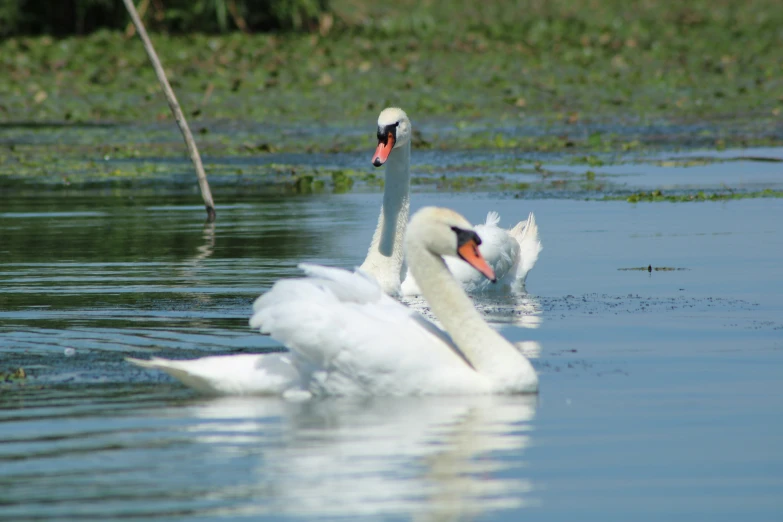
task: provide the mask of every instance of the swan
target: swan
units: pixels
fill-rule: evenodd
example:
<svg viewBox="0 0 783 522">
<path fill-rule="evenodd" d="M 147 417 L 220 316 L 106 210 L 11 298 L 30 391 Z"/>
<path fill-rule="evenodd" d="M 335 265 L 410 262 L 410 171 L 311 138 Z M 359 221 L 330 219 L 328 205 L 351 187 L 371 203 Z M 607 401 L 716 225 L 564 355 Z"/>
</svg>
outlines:
<svg viewBox="0 0 783 522">
<path fill-rule="evenodd" d="M 478 250 L 482 240 L 464 217 L 449 209 L 426 207 L 416 213 L 409 224 L 405 244 L 410 268 L 435 316 L 445 326 L 445 331 L 386 294 L 376 280 L 359 270 L 355 272 L 309 264 L 299 265 L 307 277 L 280 281 L 254 302 L 250 326 L 270 335 L 289 349 L 286 353 L 216 356 L 184 361 L 155 358 L 149 360 L 127 359 L 141 367 L 160 369 L 189 386 L 211 394 L 278 394 L 293 400 L 305 400 L 315 395 L 433 395 L 534 393 L 538 388 L 538 377 L 529 360 L 513 345 L 487 324 L 447 267 L 444 258 L 460 258 L 491 281 L 496 275 Z"/>
<path fill-rule="evenodd" d="M 377 132 L 378 144 L 373 157 L 373 166 L 386 166 L 383 202 L 378 222 L 365 260 L 360 268 L 377 280 L 386 293 L 406 296 L 422 294 L 419 285 L 410 270 L 406 271 L 403 255 L 403 240 L 410 207 L 410 160 L 412 129 L 410 120 L 402 109 L 391 107 L 383 110 L 379 115 Z M 488 213 L 485 223 L 476 226 L 475 230 L 483 240 L 480 251 L 497 276 L 498 284 L 494 285 L 479 273 L 455 258 L 447 258 L 446 264 L 468 293 L 524 287 L 526 276 L 533 267 L 542 248 L 534 215 L 530 213 L 526 221 L 521 221 L 510 229 L 503 229 L 498 226 L 501 217 L 494 211 Z"/>
</svg>

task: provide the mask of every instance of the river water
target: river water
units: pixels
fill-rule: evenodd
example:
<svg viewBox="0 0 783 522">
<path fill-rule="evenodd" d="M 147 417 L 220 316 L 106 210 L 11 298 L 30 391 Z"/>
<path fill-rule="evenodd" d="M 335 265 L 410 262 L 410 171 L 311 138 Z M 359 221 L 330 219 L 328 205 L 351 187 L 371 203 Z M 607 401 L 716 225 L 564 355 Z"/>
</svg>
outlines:
<svg viewBox="0 0 783 522">
<path fill-rule="evenodd" d="M 456 208 L 476 223 L 496 209 L 507 227 L 535 211 L 544 249 L 527 282 L 528 295 L 476 300 L 483 313 L 531 357 L 542 379 L 537 397 L 323 399 L 299 404 L 268 398 L 206 398 L 157 373 L 125 364 L 124 356 L 186 358 L 214 354 L 274 351 L 281 346 L 247 327 L 252 301 L 278 279 L 297 275 L 296 263 L 306 261 L 350 268 L 362 262 L 378 214 L 380 194 L 239 198 L 219 206 L 217 224 L 206 226 L 194 197 L 60 194 L 8 198 L 0 212 L 0 372 L 23 368 L 28 378 L 0 383 L 0 520 L 289 520 L 358 518 L 364 520 L 781 520 L 783 509 L 783 201 L 775 199 L 669 204 L 515 198 L 503 193 L 413 194 L 413 208 L 434 204 Z"/>
</svg>

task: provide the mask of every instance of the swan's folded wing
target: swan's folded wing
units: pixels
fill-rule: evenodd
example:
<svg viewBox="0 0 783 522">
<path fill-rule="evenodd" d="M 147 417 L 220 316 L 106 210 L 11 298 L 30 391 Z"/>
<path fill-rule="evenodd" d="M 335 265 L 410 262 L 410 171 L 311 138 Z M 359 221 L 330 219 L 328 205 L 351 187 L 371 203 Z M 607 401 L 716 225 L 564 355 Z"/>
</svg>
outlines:
<svg viewBox="0 0 783 522">
<path fill-rule="evenodd" d="M 323 388 L 330 393 L 416 393 L 418 387 L 431 389 L 431 376 L 437 371 L 438 378 L 448 381 L 464 380 L 464 373 L 474 373 L 454 348 L 448 336 L 417 314 L 383 293 L 375 282 L 362 274 L 311 265 L 306 265 L 304 269 L 310 277 L 281 281 L 255 302 L 251 326 L 271 335 L 313 366 L 312 385 Z"/>
<path fill-rule="evenodd" d="M 314 264 L 302 263 L 297 266 L 303 270 L 308 277 L 304 279 L 286 279 L 277 281 L 271 290 L 257 298 L 253 305 L 254 314 L 264 308 L 271 308 L 279 302 L 285 303 L 300 299 L 306 299 L 310 297 L 315 287 L 322 290 L 329 290 L 339 301 L 359 303 L 370 303 L 377 302 L 384 294 L 375 280 L 360 271 L 354 272 Z M 253 323 L 261 319 L 254 315 L 250 322 L 251 327 L 256 328 L 261 326 Z M 308 284 L 301 284 L 304 280 Z"/>
</svg>

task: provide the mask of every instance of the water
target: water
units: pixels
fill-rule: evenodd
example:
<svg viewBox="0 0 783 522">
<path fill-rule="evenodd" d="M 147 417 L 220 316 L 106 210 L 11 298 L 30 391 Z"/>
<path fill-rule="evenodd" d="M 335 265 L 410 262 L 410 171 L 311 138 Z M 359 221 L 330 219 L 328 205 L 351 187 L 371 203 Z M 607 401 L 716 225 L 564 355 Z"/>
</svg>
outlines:
<svg viewBox="0 0 783 522">
<path fill-rule="evenodd" d="M 674 204 L 515 199 L 509 195 L 483 194 L 414 194 L 413 207 L 435 204 L 457 208 L 475 223 L 494 208 L 507 226 L 535 211 L 545 249 L 528 280 L 529 295 L 476 300 L 485 315 L 533 358 L 542 380 L 538 397 L 328 399 L 299 404 L 260 398 L 203 398 L 160 375 L 127 365 L 124 356 L 196 357 L 200 355 L 278 350 L 278 344 L 246 327 L 251 302 L 278 278 L 294 276 L 301 260 L 349 268 L 362 261 L 378 214 L 379 194 L 240 199 L 219 206 L 219 222 L 204 228 L 203 209 L 190 198 L 51 196 L 7 199 L 0 214 L 0 372 L 23 367 L 29 377 L 21 383 L 0 383 L 0 520 L 156 520 L 277 519 L 566 520 L 779 520 L 783 514 L 783 277 L 781 270 L 783 201 L 776 199 Z M 620 270 L 651 266 L 672 271 Z"/>
</svg>

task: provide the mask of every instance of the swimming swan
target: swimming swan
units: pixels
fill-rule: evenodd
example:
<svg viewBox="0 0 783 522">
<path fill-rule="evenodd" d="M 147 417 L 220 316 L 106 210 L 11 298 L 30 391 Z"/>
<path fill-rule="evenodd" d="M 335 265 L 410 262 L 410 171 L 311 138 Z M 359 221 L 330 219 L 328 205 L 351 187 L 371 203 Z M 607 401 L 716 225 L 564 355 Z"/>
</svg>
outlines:
<svg viewBox="0 0 783 522">
<path fill-rule="evenodd" d="M 360 268 L 377 280 L 385 292 L 392 294 L 417 295 L 421 293 L 417 280 L 410 271 L 406 273 L 403 255 L 403 240 L 410 207 L 410 157 L 412 130 L 411 123 L 404 111 L 398 108 L 386 108 L 380 114 L 378 120 L 378 145 L 373 156 L 373 166 L 386 165 L 384 192 L 380 217 L 366 259 Z M 455 258 L 446 258 L 447 265 L 466 291 L 473 292 L 505 289 L 509 287 L 523 287 L 527 274 L 533 267 L 542 248 L 534 216 L 531 212 L 526 221 L 521 221 L 509 230 L 498 227 L 500 218 L 497 212 L 489 212 L 485 223 L 476 226 L 475 230 L 483 240 L 480 251 L 497 276 L 498 284 L 494 285 L 480 274 Z"/>
<path fill-rule="evenodd" d="M 250 325 L 284 344 L 290 351 L 285 353 L 215 356 L 183 361 L 154 358 L 150 360 L 127 359 L 132 363 L 147 368 L 161 369 L 190 387 L 212 394 L 278 394 L 291 399 L 306 399 L 314 395 L 504 394 L 537 392 L 538 378 L 531 364 L 519 350 L 486 323 L 444 262 L 444 257 L 466 262 L 490 281 L 495 279 L 495 274 L 478 250 L 482 240 L 464 217 L 448 209 L 425 207 L 414 215 L 409 225 L 405 245 L 410 268 L 434 314 L 444 326 L 445 331 L 386 294 L 375 280 L 360 271 L 355 272 L 309 264 L 300 265 L 307 277 L 279 281 L 254 303 Z"/>
</svg>

